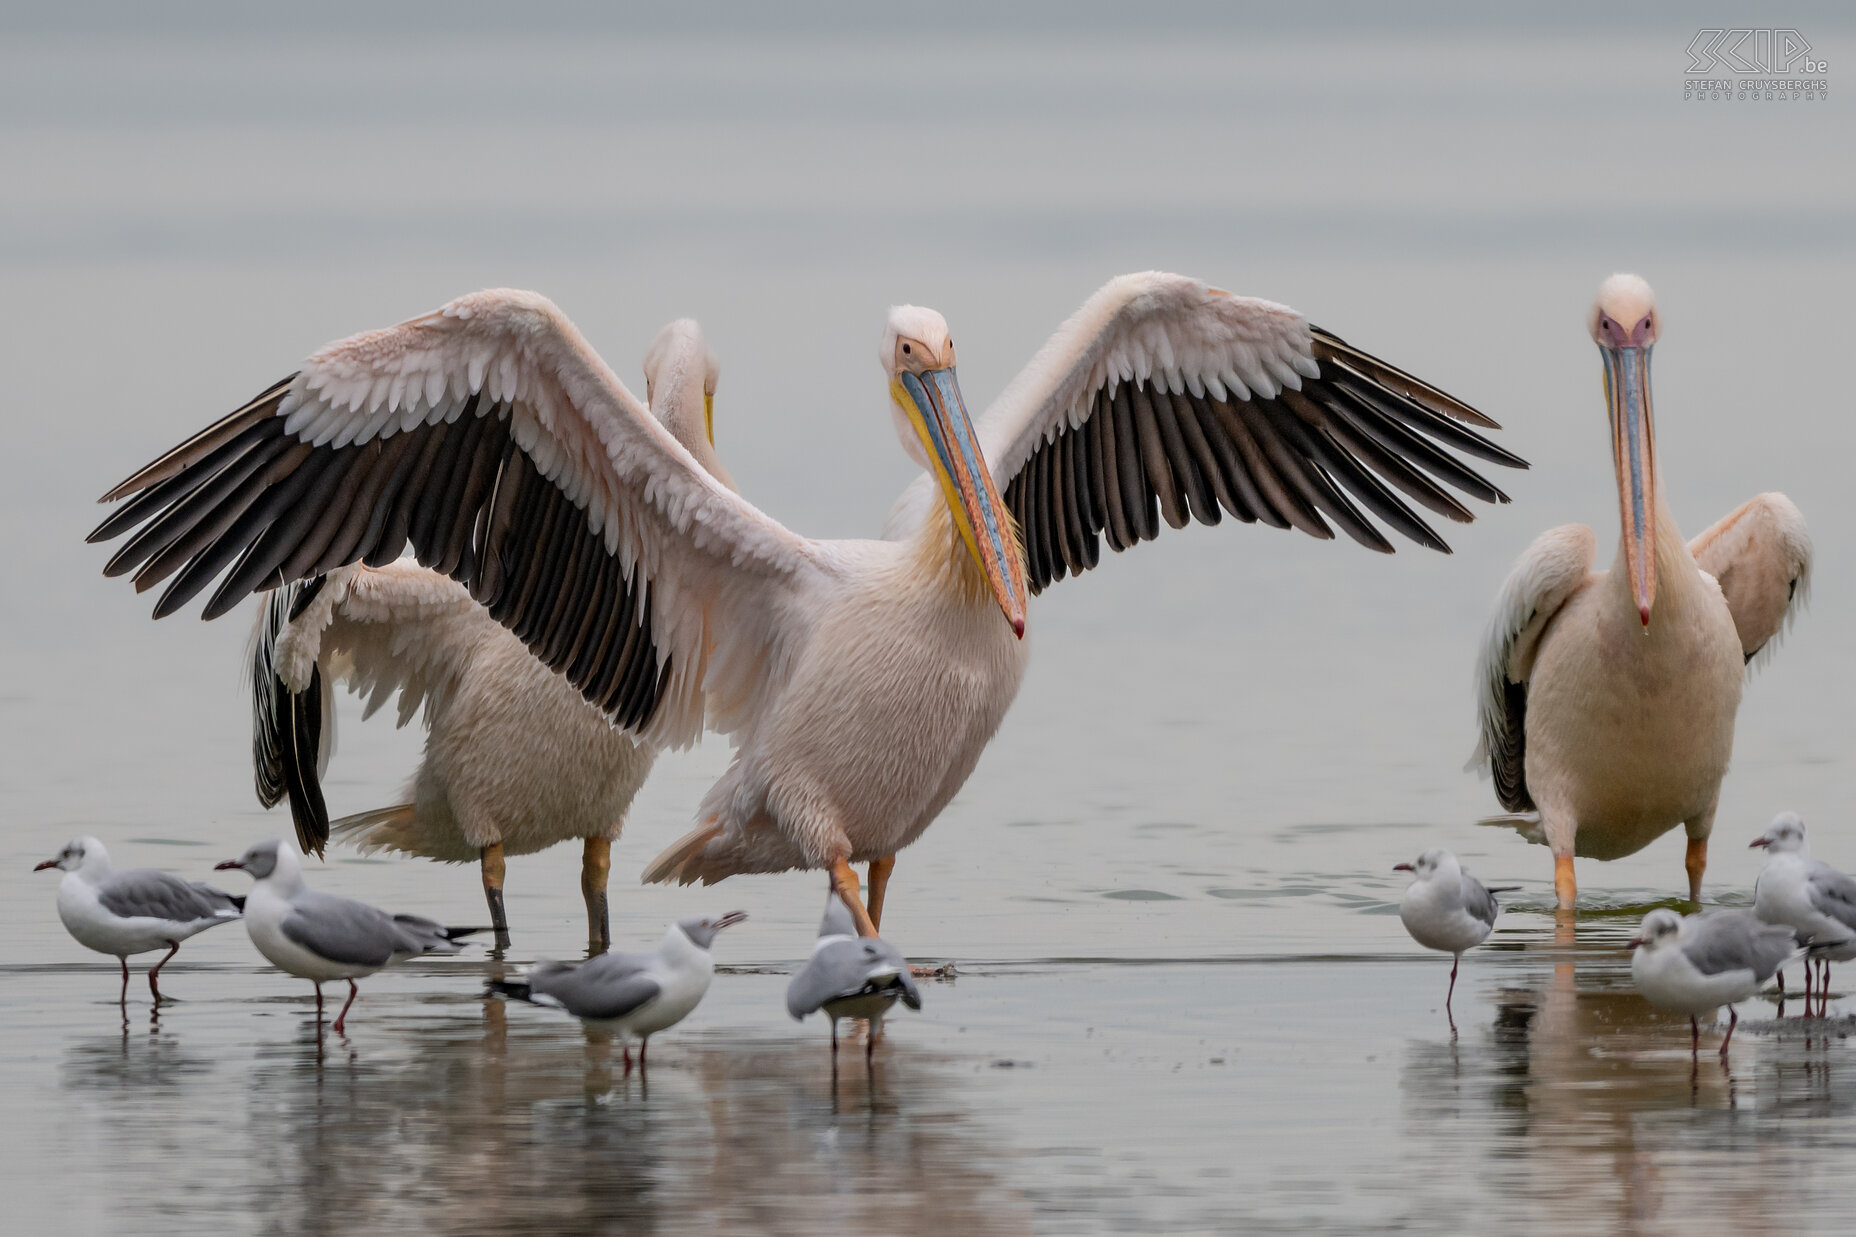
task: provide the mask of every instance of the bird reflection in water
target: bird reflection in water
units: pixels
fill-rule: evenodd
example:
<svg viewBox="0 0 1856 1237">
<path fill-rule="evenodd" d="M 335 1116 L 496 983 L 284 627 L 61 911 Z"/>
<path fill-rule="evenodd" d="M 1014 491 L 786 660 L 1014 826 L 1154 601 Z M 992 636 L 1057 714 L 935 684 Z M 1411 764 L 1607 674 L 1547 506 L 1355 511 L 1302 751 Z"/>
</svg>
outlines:
<svg viewBox="0 0 1856 1237">
<path fill-rule="evenodd" d="M 1400 1078 L 1405 1116 L 1402 1154 L 1422 1171 L 1451 1179 L 1475 1178 L 1488 1193 L 1476 1203 L 1487 1227 L 1532 1226 L 1542 1215 L 1566 1215 L 1576 1206 L 1582 1231 L 1654 1232 L 1730 1228 L 1753 1235 L 1790 1227 L 1768 1186 L 1774 1180 L 1804 1181 L 1827 1149 L 1813 1144 L 1800 1115 L 1847 1114 L 1856 1104 L 1856 1079 L 1829 1050 L 1830 1036 L 1765 1025 L 1772 1006 L 1749 1002 L 1740 1067 L 1731 1070 L 1709 1053 L 1691 1056 L 1686 1017 L 1655 1013 L 1631 985 L 1623 929 L 1646 909 L 1638 907 L 1614 919 L 1587 916 L 1576 938 L 1570 914 L 1508 956 L 1513 981 L 1497 994 L 1492 1020 L 1478 1027 L 1465 1017 L 1463 1039 L 1414 1041 L 1406 1049 Z"/>
</svg>

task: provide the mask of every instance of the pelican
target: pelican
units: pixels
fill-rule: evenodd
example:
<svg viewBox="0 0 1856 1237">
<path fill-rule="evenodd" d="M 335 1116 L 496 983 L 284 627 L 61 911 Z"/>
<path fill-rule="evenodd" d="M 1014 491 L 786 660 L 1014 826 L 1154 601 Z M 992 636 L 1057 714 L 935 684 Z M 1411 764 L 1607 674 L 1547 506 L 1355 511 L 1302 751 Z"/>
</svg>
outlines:
<svg viewBox="0 0 1856 1237">
<path fill-rule="evenodd" d="M 368 851 L 389 849 L 444 862 L 478 862 L 498 948 L 510 944 L 503 892 L 506 856 L 537 852 L 569 839 L 583 839 L 582 890 L 587 909 L 590 948 L 602 950 L 611 944 L 607 891 L 611 846 L 655 760 L 656 748 L 608 721 L 481 607 L 462 583 L 403 558 L 376 568 L 352 562 L 310 582 L 276 589 L 260 612 L 250 660 L 254 695 L 254 758 L 259 798 L 268 808 L 288 796 L 301 848 L 320 855 L 332 832 Z M 332 683 L 341 680 L 366 697 L 369 717 L 397 692 L 399 726 L 424 707 L 428 741 L 405 803 L 330 821 L 318 781 L 332 749 L 330 717 Z M 710 474 L 734 488 L 713 447 L 713 404 L 719 368 L 696 322 L 685 318 L 662 328 L 644 359 L 650 411 Z"/>
<path fill-rule="evenodd" d="M 1719 792 L 1731 755 L 1734 719 L 1749 664 L 1778 637 L 1807 596 L 1812 548 L 1800 511 L 1781 493 L 1761 493 L 1685 545 L 1666 503 L 1655 451 L 1648 365 L 1663 322 L 1647 282 L 1621 273 L 1604 281 L 1587 325 L 1603 359 L 1621 522 L 1620 547 L 1609 572 L 1593 573 L 1596 534 L 1581 524 L 1544 532 L 1524 553 L 1504 585 L 1481 649 L 1477 675 L 1481 735 L 1475 763 L 1487 762 L 1503 807 L 1527 815 L 1529 832 L 1552 848 L 1558 906 L 1576 904 L 1575 855 L 1607 860 L 1632 854 L 1677 825 L 1686 826 L 1689 897 L 1699 901 Z"/>
<path fill-rule="evenodd" d="M 1496 425 L 1466 404 L 1312 326 L 1294 309 L 1153 271 L 1113 279 L 1062 326 L 976 423 L 956 381 L 956 347 L 940 313 L 911 305 L 891 309 L 878 354 L 901 446 L 927 473 L 903 499 L 887 540 L 809 540 L 790 531 L 717 482 L 633 397 L 557 307 L 535 293 L 501 290 L 473 293 L 420 318 L 324 346 L 296 372 L 110 490 L 103 501 L 130 500 L 95 531 L 94 540 L 138 530 L 106 568 L 147 588 L 172 577 L 154 612 L 168 615 L 220 578 L 203 615 L 222 615 L 254 588 L 318 575 L 353 561 L 389 562 L 410 542 L 424 563 L 454 578 L 615 721 L 660 745 L 688 744 L 707 726 L 733 737 L 734 761 L 700 803 L 695 829 L 650 864 L 645 880 L 710 883 L 738 873 L 823 870 L 864 935 L 876 935 L 895 854 L 918 838 L 966 780 L 1021 684 L 1028 596 L 1098 564 L 1101 539 L 1119 551 L 1190 522 L 1233 517 L 1332 539 L 1335 526 L 1375 551 L 1394 548 L 1368 511 L 1420 546 L 1449 547 L 1393 490 L 1449 520 L 1473 518 L 1449 488 L 1495 503 L 1507 496 L 1457 459 L 1454 449 L 1511 467 L 1525 464 L 1468 427 Z M 869 862 L 867 908 L 852 863 Z"/>
</svg>

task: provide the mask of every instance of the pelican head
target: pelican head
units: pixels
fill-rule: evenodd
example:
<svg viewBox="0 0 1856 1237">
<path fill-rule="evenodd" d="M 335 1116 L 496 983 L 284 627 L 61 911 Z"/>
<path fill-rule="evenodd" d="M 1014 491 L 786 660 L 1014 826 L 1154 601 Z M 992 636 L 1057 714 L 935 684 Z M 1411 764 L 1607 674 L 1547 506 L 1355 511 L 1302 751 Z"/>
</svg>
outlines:
<svg viewBox="0 0 1856 1237">
<path fill-rule="evenodd" d="M 1626 565 L 1633 597 L 1643 624 L 1647 629 L 1656 592 L 1655 545 L 1656 471 L 1649 372 L 1651 350 L 1660 333 L 1661 318 L 1650 285 L 1635 274 L 1614 274 L 1601 285 L 1588 327 L 1603 356 L 1615 468 L 1618 481 Z"/>
<path fill-rule="evenodd" d="M 1637 935 L 1627 943 L 1627 948 L 1642 948 L 1649 950 L 1673 943 L 1680 931 L 1682 919 L 1675 911 L 1665 908 L 1659 908 L 1649 913 L 1641 922 Z"/>
<path fill-rule="evenodd" d="M 704 437 L 714 446 L 713 403 L 719 376 L 719 363 L 695 319 L 683 318 L 667 324 L 654 338 L 644 358 L 647 404 L 657 411 L 656 394 L 660 387 L 673 397 L 689 396 L 693 408 L 696 382 L 700 374 Z"/>
<path fill-rule="evenodd" d="M 908 455 L 937 477 L 955 524 L 1016 636 L 1023 636 L 1027 590 L 1024 566 L 1010 518 L 979 449 L 976 434 L 957 383 L 955 350 L 944 318 L 932 309 L 900 305 L 890 310 L 879 359 L 890 380 L 891 410 L 899 437 Z"/>
</svg>

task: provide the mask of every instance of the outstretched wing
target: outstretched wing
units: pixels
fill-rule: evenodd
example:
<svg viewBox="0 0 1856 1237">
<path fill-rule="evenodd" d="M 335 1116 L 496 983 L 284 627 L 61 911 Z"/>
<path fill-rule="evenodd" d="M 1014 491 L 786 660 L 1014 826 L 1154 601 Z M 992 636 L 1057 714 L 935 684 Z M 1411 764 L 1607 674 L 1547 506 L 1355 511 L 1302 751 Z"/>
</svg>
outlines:
<svg viewBox="0 0 1856 1237">
<path fill-rule="evenodd" d="M 1777 640 L 1808 600 L 1812 555 L 1812 544 L 1801 512 L 1783 493 L 1771 492 L 1754 497 L 1695 538 L 1688 547 L 1701 568 L 1716 579 L 1728 604 L 1748 663 L 1762 652 L 1776 648 Z"/>
<path fill-rule="evenodd" d="M 289 378 L 109 491 L 104 501 L 130 500 L 92 533 L 92 541 L 136 531 L 105 572 L 133 573 L 139 590 L 173 578 L 155 610 L 158 617 L 174 611 L 223 576 L 204 613 L 222 615 L 249 592 L 315 577 L 355 562 L 384 567 L 410 545 L 422 564 L 464 583 L 477 601 L 616 721 L 663 745 L 693 742 L 705 721 L 732 730 L 785 672 L 787 642 L 803 636 L 804 608 L 787 604 L 808 574 L 830 570 L 830 558 L 719 484 L 640 405 L 556 307 L 534 293 L 495 289 L 466 296 L 427 316 L 328 345 Z"/>
<path fill-rule="evenodd" d="M 1467 523 L 1473 515 L 1446 486 L 1492 503 L 1507 497 L 1451 454 L 1450 448 L 1513 468 L 1526 463 L 1464 426 L 1496 423 L 1450 396 L 1310 325 L 1294 310 L 1266 301 L 1232 295 L 1185 276 L 1149 272 L 1118 277 L 1092 296 L 1056 333 L 983 415 L 978 425 L 982 448 L 1024 537 L 1032 591 L 1097 565 L 1101 535 L 1115 551 L 1158 536 L 1160 524 L 1218 523 L 1226 511 L 1238 519 L 1333 538 L 1329 519 L 1361 544 L 1386 553 L 1394 548 L 1366 512 L 1419 544 L 1447 552 L 1448 546 L 1393 490 L 1446 518 Z M 891 523 L 906 515 L 906 497 Z"/>
<path fill-rule="evenodd" d="M 1543 532 L 1524 553 L 1505 582 L 1483 640 L 1476 673 L 1480 738 L 1472 765 L 1488 764 L 1500 804 L 1511 812 L 1533 811 L 1535 806 L 1525 780 L 1525 717 L 1527 686 L 1541 634 L 1552 617 L 1590 574 L 1597 542 L 1590 527 L 1569 524 Z"/>
</svg>

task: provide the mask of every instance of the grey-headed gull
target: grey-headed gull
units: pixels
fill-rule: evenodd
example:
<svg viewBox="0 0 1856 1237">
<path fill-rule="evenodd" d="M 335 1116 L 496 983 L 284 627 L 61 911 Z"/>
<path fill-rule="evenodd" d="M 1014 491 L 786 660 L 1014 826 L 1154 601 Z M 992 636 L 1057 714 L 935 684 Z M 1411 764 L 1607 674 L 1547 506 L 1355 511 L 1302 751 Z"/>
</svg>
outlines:
<svg viewBox="0 0 1856 1237">
<path fill-rule="evenodd" d="M 315 984 L 318 1020 L 323 1012 L 322 983 L 346 980 L 351 991 L 332 1027 L 337 1034 L 343 1033 L 346 1014 L 359 993 L 355 981 L 399 960 L 434 952 L 456 953 L 460 937 L 489 930 L 483 927 L 452 928 L 418 916 L 389 913 L 362 902 L 313 891 L 303 881 L 299 853 L 286 841 L 265 841 L 252 846 L 240 858 L 216 864 L 216 870 L 243 870 L 255 880 L 245 906 L 245 922 L 252 942 L 266 959 L 283 971 Z"/>
<path fill-rule="evenodd" d="M 1805 963 L 1806 1011 L 1809 1016 L 1812 990 L 1812 960 L 1820 963 L 1818 991 L 1821 1002 L 1827 1003 L 1829 963 L 1856 959 L 1856 880 L 1827 864 L 1811 859 L 1803 819 L 1793 812 L 1782 812 L 1775 817 L 1766 832 L 1749 844 L 1768 853 L 1755 887 L 1754 913 L 1765 922 L 1788 926 L 1810 942 L 1810 954 Z"/>
<path fill-rule="evenodd" d="M 485 993 L 560 1009 L 599 1029 L 640 1040 L 639 1065 L 643 1067 L 649 1037 L 678 1023 L 697 1007 L 709 988 L 715 971 L 711 950 L 715 934 L 746 919 L 745 912 L 733 911 L 715 918 L 691 917 L 670 926 L 657 950 L 646 953 L 607 952 L 580 963 L 537 961 L 520 981 L 490 980 Z M 631 1067 L 629 1045 L 623 1045 L 625 1067 Z"/>
<path fill-rule="evenodd" d="M 920 1010 L 921 999 L 906 958 L 894 947 L 878 938 L 860 937 L 847 907 L 834 895 L 829 895 L 820 929 L 809 961 L 793 976 L 786 993 L 787 1010 L 796 1021 L 822 1009 L 830 1021 L 832 1054 L 838 1053 L 837 1022 L 844 1017 L 868 1019 L 870 1023 L 865 1053 L 868 1060 L 880 1035 L 882 1019 L 899 998 L 909 1009 Z"/>
<path fill-rule="evenodd" d="M 1653 1006 L 1690 1015 L 1693 1048 L 1699 1050 L 1698 1016 L 1726 1004 L 1731 1017 L 1719 1053 L 1725 1059 L 1738 1017 L 1733 1004 L 1756 994 L 1801 947 L 1790 927 L 1768 924 L 1746 910 L 1716 910 L 1683 917 L 1666 908 L 1654 910 L 1642 920 L 1637 936 L 1631 940 L 1633 982 Z"/>
<path fill-rule="evenodd" d="M 1426 849 L 1414 862 L 1395 864 L 1393 871 L 1409 871 L 1415 877 L 1400 899 L 1399 914 L 1408 933 L 1423 947 L 1454 954 L 1445 1009 L 1450 1006 L 1462 953 L 1482 943 L 1491 932 L 1500 909 L 1493 893 L 1509 891 L 1517 886 L 1491 890 L 1463 869 L 1456 856 L 1445 848 Z"/>
<path fill-rule="evenodd" d="M 68 842 L 58 855 L 37 864 L 33 870 L 62 869 L 57 905 L 60 918 L 72 937 L 89 949 L 119 957 L 122 971 L 121 1001 L 125 1002 L 129 978 L 128 957 L 166 947 L 168 951 L 147 973 L 153 999 L 159 1003 L 158 973 L 178 950 L 182 941 L 207 929 L 240 918 L 245 899 L 153 869 L 114 871 L 105 847 L 97 838 L 86 836 Z"/>
</svg>

